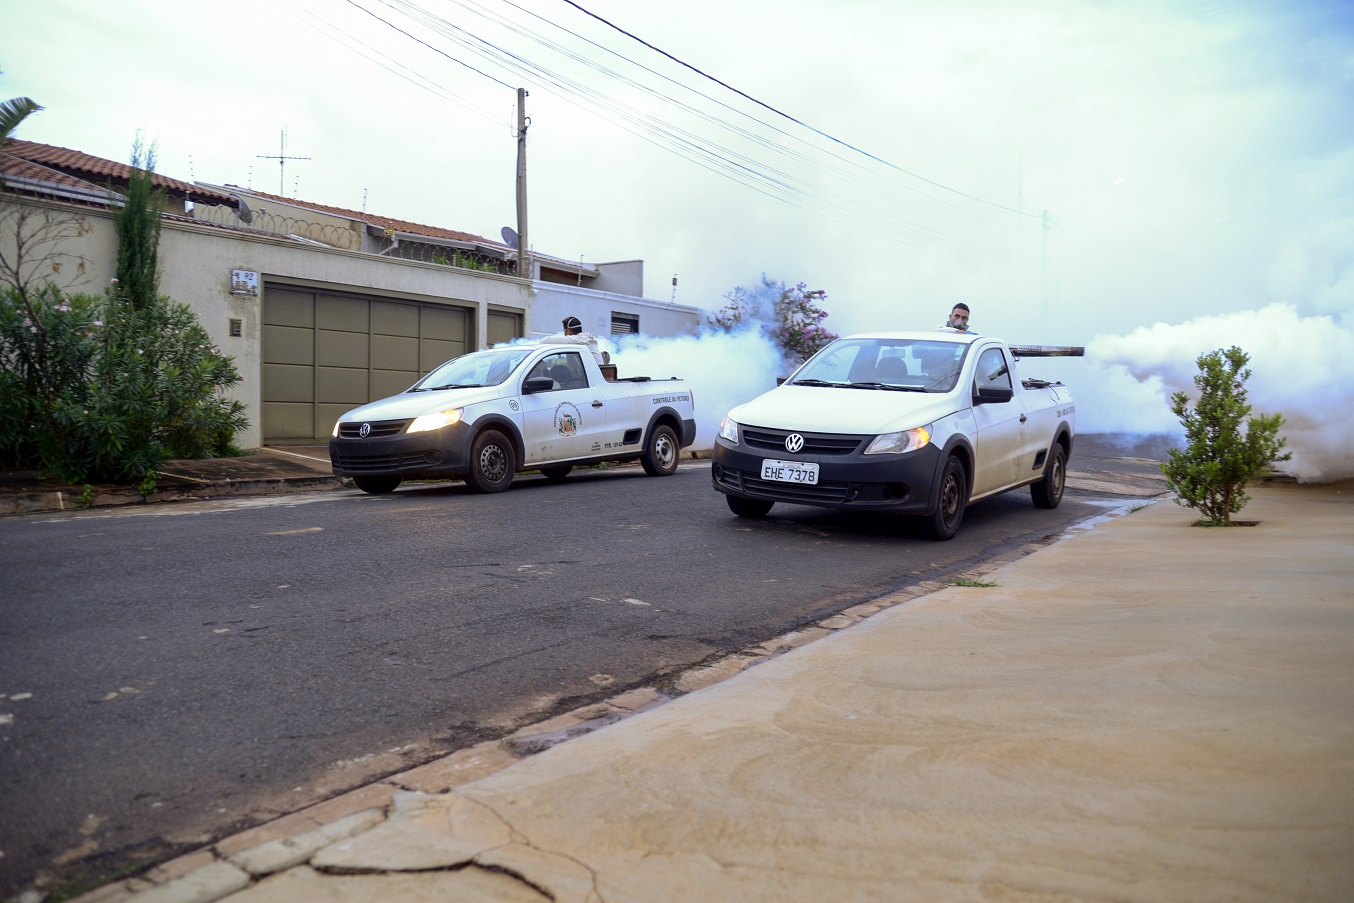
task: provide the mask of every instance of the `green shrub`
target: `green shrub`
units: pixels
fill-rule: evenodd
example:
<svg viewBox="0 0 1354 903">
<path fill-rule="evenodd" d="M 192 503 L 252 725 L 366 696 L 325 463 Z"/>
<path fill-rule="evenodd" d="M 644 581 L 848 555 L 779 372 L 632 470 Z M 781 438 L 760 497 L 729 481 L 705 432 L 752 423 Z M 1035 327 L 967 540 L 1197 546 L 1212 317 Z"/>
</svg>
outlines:
<svg viewBox="0 0 1354 903">
<path fill-rule="evenodd" d="M 1246 367 L 1250 357 L 1237 346 L 1200 355 L 1197 361 L 1200 373 L 1193 379 L 1200 397 L 1192 410 L 1188 394 L 1179 391 L 1172 396 L 1172 410 L 1180 419 L 1186 431 L 1186 448 L 1168 451 L 1168 460 L 1161 465 L 1169 489 L 1177 494 L 1176 503 L 1200 510 L 1207 525 L 1231 525 L 1231 516 L 1250 501 L 1244 486 L 1274 462 L 1288 460 L 1292 453 L 1279 454 L 1286 440 L 1277 435 L 1284 421 L 1280 413 L 1247 419 L 1251 411 L 1244 384 L 1252 373 Z"/>
<path fill-rule="evenodd" d="M 70 482 L 134 481 L 153 492 L 155 475 L 166 459 L 232 455 L 234 433 L 248 425 L 240 402 L 221 398 L 220 391 L 240 382 L 232 359 L 219 354 L 189 308 L 160 297 L 140 309 L 124 298 L 63 297 L 54 287 L 47 286 L 24 297 L 12 287 L 0 295 L 0 431 L 0 455 L 10 465 L 37 466 Z M 44 328 L 33 331 L 38 320 Z"/>
<path fill-rule="evenodd" d="M 76 388 L 87 385 L 93 377 L 99 346 L 97 335 L 103 324 L 104 299 L 86 295 L 63 295 L 57 287 L 49 283 L 25 292 L 11 286 L 0 289 L 0 462 L 13 467 L 41 467 L 38 445 L 51 425 L 46 414 Z"/>
</svg>

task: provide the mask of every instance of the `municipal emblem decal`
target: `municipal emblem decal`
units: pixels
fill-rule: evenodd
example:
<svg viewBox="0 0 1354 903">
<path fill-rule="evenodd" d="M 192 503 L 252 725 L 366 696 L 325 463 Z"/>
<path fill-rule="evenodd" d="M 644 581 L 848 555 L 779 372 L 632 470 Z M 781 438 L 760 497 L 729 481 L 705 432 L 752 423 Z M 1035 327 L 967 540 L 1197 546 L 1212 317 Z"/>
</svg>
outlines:
<svg viewBox="0 0 1354 903">
<path fill-rule="evenodd" d="M 791 453 L 797 453 L 803 450 L 804 444 L 804 440 L 803 436 L 797 433 L 792 433 L 786 437 L 784 445 L 787 451 Z"/>
<path fill-rule="evenodd" d="M 369 436 L 372 428 L 369 422 L 364 422 L 359 429 L 358 433 L 361 438 L 365 438 Z"/>
<path fill-rule="evenodd" d="M 575 436 L 581 426 L 581 414 L 576 406 L 571 403 L 565 402 L 557 406 L 554 416 L 554 424 L 558 434 L 565 437 Z"/>
<path fill-rule="evenodd" d="M 511 399 L 509 402 L 510 409 L 514 411 L 518 411 L 520 407 L 519 402 L 515 399 Z"/>
</svg>

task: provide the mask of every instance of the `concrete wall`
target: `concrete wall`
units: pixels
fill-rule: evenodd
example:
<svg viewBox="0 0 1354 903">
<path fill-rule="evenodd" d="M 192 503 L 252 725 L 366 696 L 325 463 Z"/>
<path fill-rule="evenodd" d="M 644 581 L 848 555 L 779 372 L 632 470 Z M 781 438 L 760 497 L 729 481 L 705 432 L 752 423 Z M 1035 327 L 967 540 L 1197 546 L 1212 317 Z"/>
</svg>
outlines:
<svg viewBox="0 0 1354 903">
<path fill-rule="evenodd" d="M 235 393 L 250 409 L 251 427 L 238 441 L 244 447 L 257 447 L 262 441 L 258 418 L 261 396 L 261 314 L 265 282 L 282 282 L 292 285 L 433 303 L 451 303 L 476 309 L 475 344 L 483 347 L 487 334 L 487 310 L 492 309 L 522 313 L 525 321 L 529 288 L 525 280 L 417 262 L 281 242 L 267 237 L 235 236 L 224 241 L 217 230 L 186 224 L 164 229 L 161 246 L 163 293 L 193 308 L 206 329 L 223 351 L 233 356 L 245 380 Z M 239 268 L 260 273 L 259 296 L 231 295 L 231 270 Z M 229 319 L 243 320 L 241 337 L 229 337 Z"/>
<path fill-rule="evenodd" d="M 612 293 L 640 298 L 644 297 L 643 260 L 631 260 L 594 264 L 599 276 L 588 283 L 588 288 L 601 292 Z"/>
<path fill-rule="evenodd" d="M 560 332 L 563 317 L 578 316 L 585 330 L 599 336 L 609 336 L 612 312 L 638 315 L 641 335 L 666 336 L 697 333 L 703 312 L 691 307 L 626 295 L 601 292 L 591 289 L 536 281 L 533 285 L 533 296 L 526 324 L 526 337 L 533 338 Z"/>
<path fill-rule="evenodd" d="M 609 336 L 612 312 L 638 315 L 641 334 L 663 336 L 696 333 L 703 316 L 697 308 L 642 298 L 642 260 L 597 264 L 603 275 L 596 282 L 621 287 L 623 292 L 523 280 L 519 278 L 295 242 L 266 233 L 248 231 L 227 211 L 209 210 L 226 228 L 200 221 L 205 212 L 199 204 L 194 220 L 166 219 L 160 245 L 161 293 L 191 308 L 216 345 L 234 360 L 244 380 L 230 395 L 245 403 L 251 426 L 236 439 L 243 448 L 261 446 L 262 306 L 266 282 L 431 303 L 469 306 L 475 310 L 474 342 L 482 348 L 488 337 L 488 311 L 512 312 L 521 316 L 527 338 L 557 333 L 563 316 L 580 316 L 586 329 L 600 336 Z M 117 237 L 110 212 L 96 208 L 24 200 L 26 207 L 64 217 L 82 217 L 88 229 L 62 246 L 69 254 L 56 278 L 64 290 L 102 294 L 116 272 Z M 258 273 L 259 295 L 232 295 L 231 273 L 235 268 Z M 322 224 L 327 233 L 354 235 L 351 221 L 333 217 Z M 241 336 L 230 336 L 231 319 L 241 320 Z M 7 251 L 13 248 L 13 235 L 0 235 Z M 86 258 L 82 274 L 76 256 Z"/>
<path fill-rule="evenodd" d="M 302 244 L 267 235 L 179 220 L 165 220 L 160 245 L 161 293 L 193 310 L 215 345 L 234 359 L 244 380 L 229 395 L 245 403 L 251 426 L 237 437 L 237 444 L 246 448 L 261 446 L 261 314 L 265 282 L 282 282 L 298 286 L 434 303 L 451 303 L 475 309 L 475 344 L 485 345 L 488 310 L 514 312 L 527 322 L 531 285 L 524 279 Z M 62 245 L 69 254 L 57 276 L 59 286 L 68 291 L 102 294 L 116 273 L 117 237 L 109 211 L 73 205 L 23 201 L 28 209 L 84 219 L 90 229 Z M 237 268 L 259 273 L 259 295 L 232 295 L 231 272 Z M 230 337 L 230 319 L 242 320 L 242 336 Z M 13 246 L 13 234 L 0 236 L 8 252 Z M 76 257 L 85 257 L 85 272 L 79 275 Z"/>
</svg>

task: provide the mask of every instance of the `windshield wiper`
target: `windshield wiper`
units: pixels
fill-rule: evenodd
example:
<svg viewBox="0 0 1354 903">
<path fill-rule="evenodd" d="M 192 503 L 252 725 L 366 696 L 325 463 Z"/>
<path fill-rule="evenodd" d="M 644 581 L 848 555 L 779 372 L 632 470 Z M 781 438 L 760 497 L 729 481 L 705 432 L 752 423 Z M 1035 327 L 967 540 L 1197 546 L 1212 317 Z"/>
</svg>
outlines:
<svg viewBox="0 0 1354 903">
<path fill-rule="evenodd" d="M 847 388 L 879 390 L 920 392 L 924 391 L 921 387 L 875 382 L 854 382 L 847 384 Z"/>
<path fill-rule="evenodd" d="M 482 387 L 482 384 L 447 384 L 442 386 L 420 387 L 414 391 L 435 391 L 439 390 Z"/>
<path fill-rule="evenodd" d="M 821 387 L 840 387 L 844 384 L 837 382 L 833 382 L 816 379 L 798 379 L 793 381 L 792 385 L 799 385 Z"/>
</svg>

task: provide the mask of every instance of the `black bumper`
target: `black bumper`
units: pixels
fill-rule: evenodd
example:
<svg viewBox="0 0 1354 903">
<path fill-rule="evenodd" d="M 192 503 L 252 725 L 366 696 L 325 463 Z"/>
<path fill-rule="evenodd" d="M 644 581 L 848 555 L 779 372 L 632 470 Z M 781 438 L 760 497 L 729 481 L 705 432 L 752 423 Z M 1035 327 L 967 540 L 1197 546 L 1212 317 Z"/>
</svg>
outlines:
<svg viewBox="0 0 1354 903">
<path fill-rule="evenodd" d="M 934 483 L 940 468 L 941 450 L 933 445 L 901 455 L 865 455 L 858 451 L 842 455 L 799 455 L 733 446 L 723 439 L 717 439 L 712 457 L 712 488 L 725 494 L 759 500 L 819 506 L 891 511 L 906 514 L 928 514 L 932 504 Z M 762 461 L 768 459 L 818 463 L 819 481 L 813 485 L 768 481 L 761 478 Z"/>
<path fill-rule="evenodd" d="M 380 438 L 332 438 L 328 446 L 333 472 L 338 476 L 397 475 L 404 479 L 445 479 L 461 477 L 469 472 L 470 449 L 473 433 L 465 423 L 458 423 L 438 430 Z"/>
</svg>

